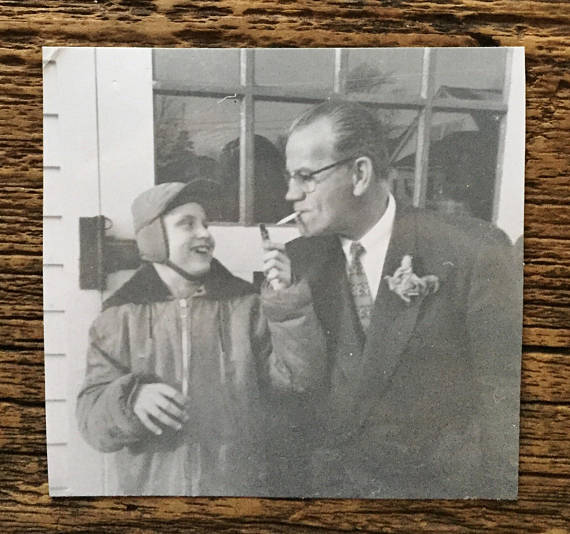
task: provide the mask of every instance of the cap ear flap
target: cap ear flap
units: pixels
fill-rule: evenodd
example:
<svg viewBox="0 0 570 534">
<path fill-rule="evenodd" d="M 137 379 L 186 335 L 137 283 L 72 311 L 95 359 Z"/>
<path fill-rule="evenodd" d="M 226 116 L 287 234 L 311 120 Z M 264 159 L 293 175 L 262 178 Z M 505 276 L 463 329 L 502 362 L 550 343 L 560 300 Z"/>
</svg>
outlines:
<svg viewBox="0 0 570 534">
<path fill-rule="evenodd" d="M 162 222 L 162 217 L 158 217 L 149 224 L 141 228 L 136 235 L 137 246 L 142 260 L 150 262 L 161 263 L 165 263 L 168 259 L 168 250 L 165 232 Z"/>
</svg>

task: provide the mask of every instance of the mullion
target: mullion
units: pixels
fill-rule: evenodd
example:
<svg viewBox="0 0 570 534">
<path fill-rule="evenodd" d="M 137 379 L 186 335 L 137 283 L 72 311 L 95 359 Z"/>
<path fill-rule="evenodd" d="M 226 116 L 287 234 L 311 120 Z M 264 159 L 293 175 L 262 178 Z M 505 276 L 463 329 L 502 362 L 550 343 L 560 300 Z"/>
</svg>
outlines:
<svg viewBox="0 0 570 534">
<path fill-rule="evenodd" d="M 336 48 L 335 53 L 333 90 L 335 94 L 345 94 L 346 90 L 346 82 L 348 67 L 348 49 Z"/>
<path fill-rule="evenodd" d="M 255 182 L 254 125 L 254 102 L 251 89 L 254 83 L 254 49 L 241 49 L 240 54 L 240 81 L 245 90 L 241 97 L 240 122 L 240 135 L 239 196 L 239 224 L 249 225 L 253 223 Z"/>
<path fill-rule="evenodd" d="M 503 167 L 505 158 L 506 128 L 507 115 L 502 113 L 499 117 L 500 122 L 499 125 L 498 135 L 497 160 L 495 168 L 495 175 L 493 195 L 492 220 L 495 224 L 498 218 L 500 197 L 500 192 L 502 184 L 503 174 Z M 503 81 L 502 94 L 502 100 L 505 106 L 508 106 L 509 90 L 511 83 L 512 69 L 513 53 L 513 49 L 508 49 L 505 64 L 505 76 Z"/>
<path fill-rule="evenodd" d="M 414 178 L 413 205 L 416 207 L 425 207 L 429 166 L 429 152 L 431 139 L 432 109 L 432 102 L 435 91 L 434 88 L 434 82 L 435 62 L 437 53 L 435 49 L 425 48 L 422 63 L 422 77 L 421 96 L 426 100 L 426 104 L 420 113 L 417 129 L 417 141 L 415 157 Z"/>
</svg>

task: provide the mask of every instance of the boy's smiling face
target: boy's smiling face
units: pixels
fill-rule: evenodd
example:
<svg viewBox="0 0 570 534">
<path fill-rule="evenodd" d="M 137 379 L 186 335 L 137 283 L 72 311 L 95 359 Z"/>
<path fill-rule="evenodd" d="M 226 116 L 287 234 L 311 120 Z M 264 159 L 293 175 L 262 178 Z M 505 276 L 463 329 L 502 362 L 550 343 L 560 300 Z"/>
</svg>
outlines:
<svg viewBox="0 0 570 534">
<path fill-rule="evenodd" d="M 205 211 L 200 204 L 191 202 L 177 207 L 162 216 L 164 225 L 168 239 L 168 252 L 170 261 L 184 270 L 191 276 L 198 277 L 209 272 L 211 264 L 215 242 L 208 228 L 208 222 Z"/>
</svg>

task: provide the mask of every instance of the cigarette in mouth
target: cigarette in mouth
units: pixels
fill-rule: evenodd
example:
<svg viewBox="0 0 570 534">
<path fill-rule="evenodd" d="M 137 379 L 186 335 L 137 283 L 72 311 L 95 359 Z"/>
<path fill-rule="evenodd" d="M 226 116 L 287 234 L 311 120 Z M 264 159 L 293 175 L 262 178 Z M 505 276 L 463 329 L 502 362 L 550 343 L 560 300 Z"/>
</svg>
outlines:
<svg viewBox="0 0 570 534">
<path fill-rule="evenodd" d="M 293 212 L 293 213 L 287 216 L 275 223 L 276 225 L 280 225 L 285 224 L 289 222 L 297 217 L 297 212 Z"/>
</svg>

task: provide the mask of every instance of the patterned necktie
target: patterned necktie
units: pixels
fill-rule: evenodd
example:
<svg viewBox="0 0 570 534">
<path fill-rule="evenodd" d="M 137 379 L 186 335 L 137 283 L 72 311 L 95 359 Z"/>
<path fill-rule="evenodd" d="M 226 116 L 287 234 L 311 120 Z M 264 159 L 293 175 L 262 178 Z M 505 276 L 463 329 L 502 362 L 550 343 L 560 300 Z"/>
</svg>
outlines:
<svg viewBox="0 0 570 534">
<path fill-rule="evenodd" d="M 348 277 L 358 316 L 363 329 L 365 333 L 370 323 L 371 312 L 373 305 L 373 301 L 367 277 L 365 273 L 360 259 L 365 250 L 363 246 L 358 242 L 352 242 L 350 249 L 350 254 L 351 260 L 348 267 Z"/>
</svg>

